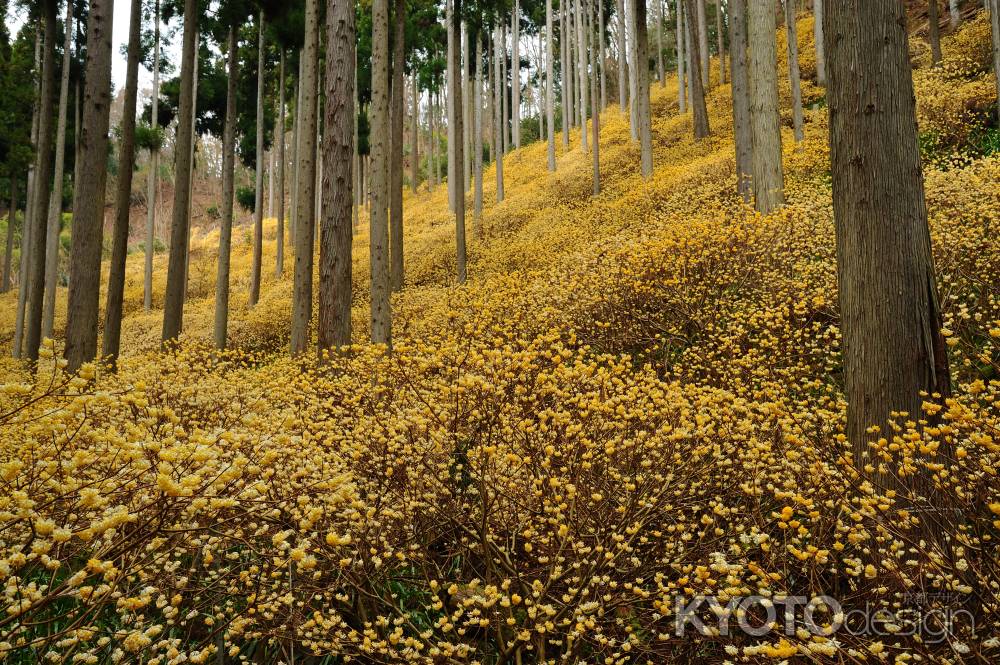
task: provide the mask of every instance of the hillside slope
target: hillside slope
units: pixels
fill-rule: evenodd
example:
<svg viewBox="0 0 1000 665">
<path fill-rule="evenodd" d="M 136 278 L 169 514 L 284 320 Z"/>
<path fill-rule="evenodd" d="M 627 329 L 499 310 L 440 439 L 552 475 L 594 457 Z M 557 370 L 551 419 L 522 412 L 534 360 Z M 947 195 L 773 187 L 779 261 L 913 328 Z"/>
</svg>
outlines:
<svg viewBox="0 0 1000 665">
<path fill-rule="evenodd" d="M 88 366 L 82 378 L 65 377 L 48 351 L 36 381 L 8 360 L 0 400 L 0 573 L 11 615 L 35 620 L 0 624 L 0 657 L 32 663 L 32 639 L 59 655 L 104 654 L 108 637 L 126 659 L 207 662 L 217 651 L 275 662 L 289 649 L 380 662 L 709 662 L 798 658 L 815 662 L 875 661 L 917 653 L 936 659 L 996 659 L 1000 448 L 1000 240 L 1000 156 L 986 154 L 991 79 L 982 60 L 990 36 L 981 16 L 946 42 L 946 67 L 916 71 L 933 241 L 957 392 L 941 413 L 907 414 L 867 460 L 853 460 L 844 440 L 833 231 L 822 91 L 806 83 L 806 140 L 797 147 L 784 129 L 787 208 L 765 219 L 736 200 L 728 87 L 712 87 L 709 109 L 713 138 L 694 143 L 689 116 L 677 116 L 675 78 L 653 89 L 655 173 L 647 182 L 637 175 L 638 150 L 615 106 L 602 116 L 602 195 L 590 196 L 590 156 L 559 147 L 559 171 L 547 174 L 542 143 L 526 147 L 505 159 L 507 200 L 494 206 L 493 172 L 486 173 L 486 213 L 471 229 L 469 285 L 454 285 L 453 230 L 444 188 L 406 198 L 406 289 L 394 298 L 395 353 L 361 344 L 324 364 L 286 358 L 290 281 L 267 276 L 260 305 L 247 311 L 248 234 L 237 231 L 231 340 L 236 348 L 220 357 L 210 351 L 215 237 L 196 239 L 183 346 L 167 355 L 158 352 L 160 312 L 141 312 L 141 263 L 130 261 L 122 365 L 117 376 Z M 826 596 L 848 610 L 883 610 L 905 623 L 899 608 L 963 609 L 946 640 L 915 639 L 906 630 L 822 632 L 798 614 L 789 633 L 706 635 L 675 633 L 677 602 L 708 594 L 731 597 Z M 882 492 L 857 479 L 862 464 L 883 464 L 900 474 L 928 468 L 955 510 L 939 519 L 957 547 L 946 557 L 919 539 L 906 512 L 927 507 L 925 499 Z M 355 339 L 367 338 L 367 242 L 363 228 L 354 251 Z M 810 21 L 800 21 L 804 73 L 810 74 Z M 3 296 L 0 329 L 12 328 L 12 300 Z M 835 610 L 815 614 L 819 627 L 843 621 Z M 274 225 L 270 225 L 264 265 L 273 265 Z M 937 423 L 918 432 L 912 420 L 933 415 Z M 156 272 L 162 292 L 165 257 Z"/>
</svg>

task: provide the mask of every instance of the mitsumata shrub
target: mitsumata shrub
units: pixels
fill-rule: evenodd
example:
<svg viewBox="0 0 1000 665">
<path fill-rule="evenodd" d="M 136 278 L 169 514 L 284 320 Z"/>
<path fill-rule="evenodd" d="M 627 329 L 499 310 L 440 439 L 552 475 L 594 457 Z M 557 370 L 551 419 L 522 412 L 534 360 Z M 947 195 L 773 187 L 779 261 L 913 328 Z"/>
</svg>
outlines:
<svg viewBox="0 0 1000 665">
<path fill-rule="evenodd" d="M 167 255 L 155 256 L 154 312 L 142 311 L 142 256 L 129 257 L 122 356 L 116 375 L 95 364 L 67 376 L 55 342 L 47 341 L 36 370 L 0 359 L 0 659 L 7 663 L 380 663 L 993 662 L 1000 657 L 1000 264 L 1000 154 L 929 165 L 926 188 L 955 393 L 942 407 L 928 399 L 923 413 L 903 413 L 860 460 L 846 441 L 826 112 L 806 112 L 805 141 L 797 146 L 784 128 L 787 206 L 769 218 L 757 215 L 735 196 L 730 90 L 718 85 L 707 94 L 713 137 L 694 143 L 690 116 L 678 117 L 673 80 L 653 89 L 655 173 L 647 182 L 637 175 L 638 149 L 615 107 L 601 117 L 602 195 L 590 197 L 590 156 L 557 144 L 559 171 L 547 174 L 542 142 L 513 153 L 505 160 L 507 199 L 495 206 L 494 178 L 486 174 L 484 218 L 470 224 L 470 283 L 456 286 L 453 235 L 445 187 L 406 196 L 406 289 L 393 296 L 394 352 L 368 345 L 367 226 L 354 239 L 354 346 L 332 357 L 287 359 L 291 277 L 265 269 L 259 305 L 247 308 L 251 247 L 235 233 L 229 352 L 210 350 L 217 230 L 195 234 L 183 340 L 165 352 L 158 349 Z M 916 74 L 922 130 L 959 143 L 972 111 L 989 97 L 985 74 L 967 70 L 990 36 L 972 21 L 945 45 L 946 67 Z M 873 487 L 861 470 L 927 475 L 935 501 Z M 9 343 L 16 295 L 0 296 L 1 340 Z M 800 22 L 804 73 L 811 72 L 811 22 Z M 274 265 L 276 223 L 266 222 L 263 266 Z M 940 538 L 925 538 L 929 513 Z M 806 99 L 823 96 L 807 82 Z"/>
</svg>

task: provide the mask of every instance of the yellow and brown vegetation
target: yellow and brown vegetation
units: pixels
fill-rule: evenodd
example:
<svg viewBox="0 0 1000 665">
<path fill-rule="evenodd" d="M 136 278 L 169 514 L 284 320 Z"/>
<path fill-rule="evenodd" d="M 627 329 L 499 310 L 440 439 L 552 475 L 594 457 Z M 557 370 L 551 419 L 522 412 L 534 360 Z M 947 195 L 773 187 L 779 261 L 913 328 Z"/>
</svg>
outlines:
<svg viewBox="0 0 1000 665">
<path fill-rule="evenodd" d="M 853 459 L 845 438 L 825 112 L 807 112 L 806 141 L 793 147 L 789 120 L 784 139 L 788 206 L 769 218 L 756 215 L 736 198 L 728 87 L 713 86 L 708 102 L 713 138 L 695 144 L 689 117 L 677 117 L 674 80 L 652 97 L 656 173 L 646 182 L 637 174 L 638 150 L 614 107 L 602 117 L 602 195 L 590 197 L 590 158 L 576 149 L 560 154 L 557 174 L 545 172 L 545 144 L 531 145 L 506 159 L 506 201 L 494 206 L 489 175 L 486 211 L 470 242 L 470 284 L 454 286 L 454 250 L 444 187 L 406 199 L 407 287 L 394 298 L 394 352 L 361 344 L 325 361 L 287 359 L 290 281 L 266 276 L 257 308 L 246 309 L 251 244 L 236 233 L 231 352 L 210 351 L 215 235 L 195 239 L 184 341 L 168 353 L 158 352 L 160 312 L 142 313 L 141 260 L 129 263 L 123 354 L 117 375 L 89 365 L 77 378 L 62 373 L 55 343 L 47 346 L 36 374 L 4 360 L 0 401 L 0 656 L 8 662 L 300 662 L 309 655 L 337 657 L 324 662 L 775 662 L 797 656 L 803 662 L 994 662 L 1000 654 L 1000 241 L 1000 155 L 965 154 L 961 160 L 938 159 L 925 172 L 931 227 L 956 390 L 945 406 L 900 416 L 864 459 Z M 943 642 L 915 637 L 899 625 L 882 635 L 775 631 L 767 636 L 674 634 L 676 597 L 832 596 L 844 607 L 899 611 L 920 598 L 924 608 L 958 607 L 971 613 Z M 922 129 L 935 134 L 938 152 L 966 145 L 970 115 L 989 107 L 990 74 L 974 66 L 990 36 L 980 17 L 947 42 L 941 71 L 915 71 Z M 869 485 L 860 472 L 878 467 L 897 475 L 927 474 L 951 511 L 927 515 L 927 498 L 898 495 Z M 356 340 L 366 339 L 368 255 L 363 231 L 354 250 Z M 12 329 L 12 296 L 0 299 L 0 328 Z M 811 25 L 801 22 L 802 54 L 811 54 Z M 806 103 L 821 102 L 823 90 L 805 85 Z M 923 540 L 927 522 L 948 538 Z M 156 293 L 162 293 L 165 263 L 157 263 Z M 272 221 L 264 266 L 275 252 Z M 819 611 L 820 624 L 841 620 Z"/>
</svg>

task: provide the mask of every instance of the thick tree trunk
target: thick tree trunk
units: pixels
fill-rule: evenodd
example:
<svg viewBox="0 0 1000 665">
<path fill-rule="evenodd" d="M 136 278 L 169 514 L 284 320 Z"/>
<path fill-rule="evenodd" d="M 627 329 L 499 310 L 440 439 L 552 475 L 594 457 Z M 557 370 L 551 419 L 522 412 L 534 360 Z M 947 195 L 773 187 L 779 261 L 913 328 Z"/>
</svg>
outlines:
<svg viewBox="0 0 1000 665">
<path fill-rule="evenodd" d="M 144 309 L 147 313 L 152 308 L 152 289 L 157 193 L 157 188 L 159 165 L 159 146 L 151 148 L 147 179 L 147 198 L 146 202 L 147 214 L 144 253 Z M 160 1 L 156 0 L 154 14 L 154 36 L 153 81 L 151 104 L 151 127 L 154 132 L 158 130 L 159 72 L 160 50 Z"/>
<path fill-rule="evenodd" d="M 813 0 L 814 22 L 814 36 L 817 79 L 817 84 L 825 87 L 827 79 L 826 70 L 825 39 L 824 34 L 824 0 Z"/>
<path fill-rule="evenodd" d="M 325 199 L 321 233 L 319 279 L 318 347 L 321 351 L 351 344 L 353 174 L 350 160 L 354 151 L 355 87 L 355 11 L 353 3 L 327 0 L 326 78 L 323 159 L 325 163 L 323 193 Z"/>
<path fill-rule="evenodd" d="M 619 109 L 620 113 L 624 118 L 629 102 L 628 90 L 629 72 L 629 60 L 627 54 L 627 20 L 625 10 L 625 0 L 617 0 L 617 32 L 616 36 L 617 42 Z"/>
<path fill-rule="evenodd" d="M 70 262 L 70 274 L 65 354 L 68 372 L 76 371 L 83 363 L 94 360 L 97 349 L 98 316 L 107 160 L 109 116 L 111 101 L 111 56 L 113 0 L 91 0 L 87 27 L 88 45 L 81 133 L 81 155 L 83 162 L 78 172 L 80 177 L 74 189 L 73 210 L 74 214 Z"/>
<path fill-rule="evenodd" d="M 701 79 L 695 75 L 692 79 L 692 96 L 691 103 L 693 114 L 693 128 L 695 139 L 701 139 L 709 136 L 710 130 L 705 99 L 705 93 Z M 691 49 L 692 71 L 698 71 L 701 67 L 701 55 L 698 49 Z M 685 0 L 688 13 L 692 14 L 695 9 L 695 0 Z M 689 22 L 689 35 L 693 41 L 695 36 L 693 32 L 694 24 Z"/>
<path fill-rule="evenodd" d="M 224 350 L 227 344 L 229 307 L 231 246 L 233 219 L 234 197 L 235 139 L 237 120 L 237 85 L 239 78 L 238 26 L 234 24 L 229 29 L 227 48 L 227 63 L 228 71 L 226 113 L 223 137 L 222 191 L 222 215 L 221 219 L 217 273 L 214 327 L 214 341 L 217 349 Z"/>
<path fill-rule="evenodd" d="M 651 127 L 651 118 L 649 94 L 648 39 L 647 35 L 646 0 L 634 0 L 636 32 L 638 82 L 637 98 L 638 102 L 637 106 L 638 116 L 642 177 L 649 178 L 653 173 L 653 163 Z"/>
<path fill-rule="evenodd" d="M 953 30 L 957 29 L 961 22 L 960 0 L 949 0 L 950 28 Z"/>
<path fill-rule="evenodd" d="M 928 0 L 928 12 L 929 38 L 932 55 L 932 63 L 935 65 L 939 64 L 942 58 L 940 42 L 939 11 L 938 4 L 939 0 Z"/>
<path fill-rule="evenodd" d="M 44 290 L 47 223 L 47 214 L 52 184 L 54 112 L 53 104 L 56 68 L 55 45 L 57 29 L 56 0 L 47 0 L 42 8 L 44 28 L 43 51 L 39 108 L 39 119 L 33 208 L 30 221 L 31 227 L 27 254 L 28 270 L 26 283 L 27 297 L 25 311 L 24 354 L 31 361 L 37 360 L 41 336 Z"/>
<path fill-rule="evenodd" d="M 299 126 L 297 132 L 297 163 L 296 218 L 294 222 L 294 263 L 290 351 L 293 356 L 305 353 L 309 343 L 309 326 L 312 314 L 313 272 L 316 211 L 314 191 L 316 179 L 315 147 L 317 128 L 317 78 L 319 37 L 317 0 L 305 0 L 306 29 L 304 44 L 300 55 L 301 63 Z M 380 0 L 384 12 L 386 0 Z M 383 134 L 382 140 L 387 139 L 387 134 Z M 379 57 L 385 57 L 384 51 Z"/>
<path fill-rule="evenodd" d="M 278 202 L 277 215 L 276 244 L 276 277 L 280 278 L 283 274 L 284 264 L 285 232 L 285 193 L 286 135 L 285 74 L 285 51 L 282 46 L 279 59 L 278 100 L 278 126 L 275 137 L 278 142 L 277 175 Z"/>
<path fill-rule="evenodd" d="M 394 34 L 392 39 L 391 90 L 391 157 L 389 162 L 390 174 L 390 242 L 390 287 L 394 293 L 402 289 L 404 279 L 403 228 L 403 141 L 405 96 L 404 75 L 405 53 L 405 20 L 406 4 L 405 0 L 395 0 L 393 15 Z"/>
<path fill-rule="evenodd" d="M 17 192 L 17 175 L 11 175 L 10 180 L 10 202 L 8 212 L 8 217 L 7 232 L 2 277 L 0 280 L 0 293 L 7 293 L 11 287 L 11 279 L 12 257 L 14 245 L 14 231 L 16 220 L 16 210 L 18 201 Z"/>
<path fill-rule="evenodd" d="M 501 70 L 499 56 L 502 52 L 500 27 L 495 27 L 494 32 L 494 90 L 496 96 L 502 95 L 502 89 Z M 496 186 L 496 203 L 501 203 L 504 198 L 504 174 L 503 170 L 504 154 L 502 150 L 497 150 L 495 156 Z M 501 105 L 499 99 L 495 99 L 494 105 L 495 117 L 494 127 L 495 131 L 495 141 L 498 146 L 502 145 L 502 128 Z"/>
<path fill-rule="evenodd" d="M 753 186 L 756 209 L 765 214 L 772 212 L 784 204 L 782 152 L 781 146 L 780 116 L 778 107 L 777 60 L 775 32 L 776 28 L 774 6 L 770 0 L 748 0 L 748 41 L 751 119 L 753 154 Z"/>
<path fill-rule="evenodd" d="M 41 334 L 43 338 L 52 338 L 53 332 L 59 257 L 59 239 L 61 224 L 66 135 L 69 95 L 69 79 L 71 58 L 72 32 L 72 19 L 73 2 L 67 2 L 63 56 L 58 113 L 55 155 L 55 164 L 53 172 L 53 185 L 48 206 L 45 260 L 45 285 Z"/>
<path fill-rule="evenodd" d="M 794 136 L 795 142 L 800 142 L 804 139 L 803 126 L 804 122 L 798 53 L 796 17 L 796 0 L 784 0 L 788 55 L 790 85 L 791 84 Z"/>
<path fill-rule="evenodd" d="M 27 176 L 26 198 L 20 245 L 20 254 L 18 270 L 18 295 L 14 336 L 12 347 L 12 357 L 21 358 L 23 353 L 24 323 L 27 304 L 31 238 L 35 191 L 35 175 L 37 159 L 32 159 L 29 164 Z M 32 115 L 31 145 L 37 147 L 39 134 L 39 117 L 41 108 L 41 79 L 35 87 L 35 96 Z M 41 37 L 43 29 L 40 24 L 35 34 L 33 69 L 38 72 L 41 67 Z M 76 127 L 81 126 L 77 122 Z"/>
<path fill-rule="evenodd" d="M 827 5 L 831 160 L 846 398 L 848 402 L 847 435 L 854 449 L 855 464 L 878 489 L 908 489 L 916 497 L 932 492 L 932 482 L 919 476 L 898 478 L 895 471 L 872 457 L 870 443 L 881 436 L 892 436 L 890 413 L 905 412 L 912 421 L 923 417 L 922 403 L 929 398 L 940 403 L 950 395 L 950 378 L 932 255 L 917 134 L 916 114 L 903 4 L 895 0 L 843 0 Z M 863 471 L 867 464 L 875 465 L 872 474 Z"/>
<path fill-rule="evenodd" d="M 185 0 L 178 124 L 175 145 L 175 188 L 172 212 L 171 239 L 167 275 L 162 336 L 164 343 L 177 339 L 180 334 L 183 323 L 183 309 L 186 286 L 187 242 L 190 221 L 189 210 L 191 195 L 191 161 L 188 156 L 193 148 L 194 132 L 194 79 L 198 22 L 198 0 Z"/>
<path fill-rule="evenodd" d="M 588 56 L 583 4 L 584 0 L 575 0 L 575 23 L 577 39 L 577 66 L 580 95 L 579 112 L 579 119 L 581 130 L 581 146 L 585 153 L 588 149 L 587 125 L 588 81 L 587 60 Z"/>
<path fill-rule="evenodd" d="M 460 284 L 465 283 L 467 276 L 467 265 L 465 219 L 465 199 L 464 192 L 457 192 L 455 204 L 456 236 L 456 250 L 457 279 Z M 453 115 L 457 124 L 455 131 L 456 137 L 462 136 L 463 110 L 463 99 L 461 87 L 456 85 L 450 100 Z M 461 174 L 467 157 L 461 141 L 456 141 L 454 155 L 456 163 L 456 173 Z M 460 28 L 461 16 L 461 0 L 451 0 L 453 7 L 452 17 L 453 25 L 453 31 L 457 34 Z M 453 67 L 457 72 L 461 67 L 459 54 L 456 50 L 453 54 L 454 59 Z"/>
<path fill-rule="evenodd" d="M 706 91 L 710 86 L 710 60 L 708 26 L 706 10 L 706 0 L 697 0 L 697 31 L 698 39 L 696 43 L 693 39 L 692 44 L 697 43 L 699 54 L 700 69 L 703 87 Z"/>
<path fill-rule="evenodd" d="M 370 127 L 372 204 L 370 229 L 370 323 L 372 343 L 391 346 L 390 278 L 389 267 L 389 188 L 390 168 L 389 57 L 389 31 L 388 0 L 373 0 L 372 73 L 372 94 Z M 461 165 L 456 162 L 454 172 L 456 179 L 454 189 L 457 209 L 459 200 L 464 201 L 460 183 L 462 172 Z M 461 154 L 461 126 L 455 128 L 453 153 Z M 454 118 L 461 123 L 461 104 L 454 106 Z M 458 81 L 453 76 L 454 94 L 461 95 Z M 455 35 L 458 31 L 457 9 L 453 14 Z M 455 62 L 453 70 L 457 75 L 459 68 Z M 455 48 L 452 52 L 454 58 L 459 54 Z"/>
<path fill-rule="evenodd" d="M 686 79 L 686 68 L 687 56 L 685 48 L 686 44 L 686 40 L 684 36 L 686 28 L 685 13 L 683 6 L 683 0 L 677 0 L 676 11 L 676 38 L 678 89 L 678 97 L 679 113 L 683 114 L 687 112 Z"/>
<path fill-rule="evenodd" d="M 556 171 L 554 114 L 553 61 L 554 54 L 553 43 L 553 23 L 552 0 L 546 0 L 546 38 L 545 45 L 546 49 L 545 100 L 547 135 L 547 167 L 549 171 Z"/>
<path fill-rule="evenodd" d="M 736 168 L 737 190 L 746 203 L 750 203 L 753 197 L 752 182 L 752 157 L 753 143 L 748 85 L 746 17 L 746 0 L 729 0 L 730 46 Z"/>
<path fill-rule="evenodd" d="M 686 93 L 689 106 L 691 105 L 693 98 L 693 86 L 692 81 L 694 77 L 699 76 L 698 72 L 693 65 L 693 51 L 698 49 L 698 44 L 697 39 L 692 40 L 693 31 L 697 26 L 695 20 L 688 11 L 686 5 L 682 9 L 684 16 L 684 43 L 685 65 L 687 73 L 686 88 Z"/>
<path fill-rule="evenodd" d="M 258 15 L 258 61 L 257 84 L 256 129 L 255 169 L 255 194 L 252 262 L 249 299 L 249 306 L 254 307 L 259 300 L 262 268 L 263 217 L 264 151 L 264 51 L 265 47 L 263 10 Z"/>
<path fill-rule="evenodd" d="M 128 249 L 130 204 L 135 157 L 135 133 L 141 20 L 142 9 L 141 0 L 131 0 L 124 107 L 121 125 L 121 140 L 115 222 L 113 227 L 112 248 L 105 317 L 102 355 L 115 367 L 119 353 L 125 279 L 125 272 Z"/>
<path fill-rule="evenodd" d="M 472 77 L 468 67 L 471 59 L 470 50 L 469 27 L 467 23 L 462 24 L 462 48 L 460 64 L 462 73 L 462 94 L 464 102 L 463 107 L 463 121 L 462 125 L 463 151 L 467 157 L 463 166 L 463 186 L 462 195 L 465 196 L 470 190 L 472 186 L 472 165 L 471 152 L 473 117 L 471 101 L 472 97 Z"/>
</svg>

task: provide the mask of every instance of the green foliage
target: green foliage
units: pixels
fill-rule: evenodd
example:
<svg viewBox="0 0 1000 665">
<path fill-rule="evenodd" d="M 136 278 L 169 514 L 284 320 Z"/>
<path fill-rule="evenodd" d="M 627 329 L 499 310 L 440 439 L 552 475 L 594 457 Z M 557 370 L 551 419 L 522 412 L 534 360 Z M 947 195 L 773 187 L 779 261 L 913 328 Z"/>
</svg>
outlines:
<svg viewBox="0 0 1000 665">
<path fill-rule="evenodd" d="M 161 149 L 164 142 L 165 132 L 162 126 L 158 126 L 154 128 L 148 123 L 142 122 L 135 127 L 135 139 L 137 149 L 149 151 Z"/>
<path fill-rule="evenodd" d="M 238 187 L 235 194 L 238 205 L 247 212 L 254 212 L 255 204 L 255 188 L 251 187 Z"/>
</svg>

